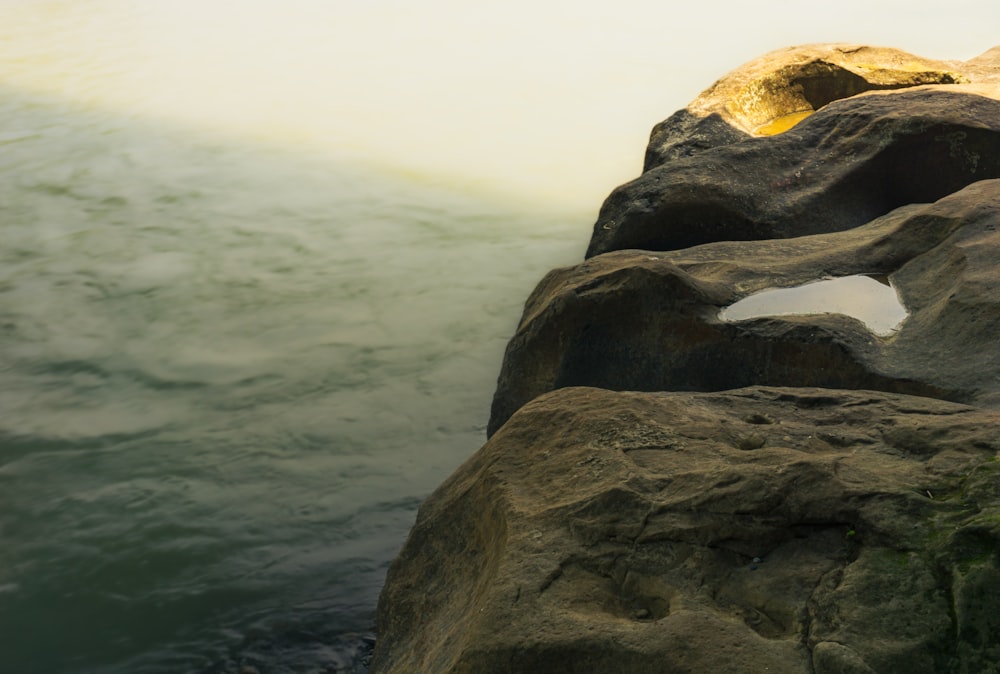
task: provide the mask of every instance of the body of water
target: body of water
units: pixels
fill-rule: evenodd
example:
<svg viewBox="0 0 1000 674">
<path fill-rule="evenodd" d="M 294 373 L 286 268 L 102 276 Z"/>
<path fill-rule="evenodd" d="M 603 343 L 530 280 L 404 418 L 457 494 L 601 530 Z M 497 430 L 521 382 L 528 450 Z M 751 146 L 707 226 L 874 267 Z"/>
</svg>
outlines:
<svg viewBox="0 0 1000 674">
<path fill-rule="evenodd" d="M 582 238 L 564 223 L 400 176 L 161 131 L 137 122 L 8 93 L 2 97 L 0 299 L 0 642 L 5 671 L 227 671 L 241 658 L 260 658 L 274 671 L 276 655 L 289 669 L 339 661 L 327 649 L 344 633 L 371 630 L 374 603 L 388 561 L 404 539 L 419 501 L 467 454 L 481 444 L 499 357 L 532 282 L 550 263 L 578 258 Z"/>
<path fill-rule="evenodd" d="M 38 85 L 0 88 L 0 670 L 19 674 L 67 672 L 234 672 L 250 664 L 265 672 L 355 671 L 372 634 L 375 602 L 387 565 L 405 537 L 421 499 L 482 441 L 501 351 L 533 282 L 551 265 L 578 259 L 585 244 L 580 213 L 541 212 L 410 169 L 312 151 L 265 127 L 257 140 L 107 105 L 112 93 L 124 96 L 114 60 L 76 63 L 78 97 L 68 99 Z M 82 11 L 52 5 L 50 21 L 78 40 L 114 37 L 67 20 Z M 52 76 L 67 64 L 22 53 L 22 73 Z M 105 3 L 103 32 L 134 15 L 123 4 Z"/>
</svg>

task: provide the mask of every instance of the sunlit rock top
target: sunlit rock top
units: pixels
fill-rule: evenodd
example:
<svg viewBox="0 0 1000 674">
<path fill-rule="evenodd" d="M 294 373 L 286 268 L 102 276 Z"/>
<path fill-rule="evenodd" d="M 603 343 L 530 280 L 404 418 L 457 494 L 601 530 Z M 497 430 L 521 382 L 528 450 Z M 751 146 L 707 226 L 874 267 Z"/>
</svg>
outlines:
<svg viewBox="0 0 1000 674">
<path fill-rule="evenodd" d="M 776 50 L 737 68 L 715 82 L 686 107 L 654 128 L 646 156 L 646 169 L 695 151 L 749 136 L 770 135 L 784 131 L 831 102 L 861 94 L 931 86 L 1000 99 L 1000 46 L 968 61 L 943 61 L 926 59 L 898 49 L 850 44 L 814 44 Z"/>
</svg>

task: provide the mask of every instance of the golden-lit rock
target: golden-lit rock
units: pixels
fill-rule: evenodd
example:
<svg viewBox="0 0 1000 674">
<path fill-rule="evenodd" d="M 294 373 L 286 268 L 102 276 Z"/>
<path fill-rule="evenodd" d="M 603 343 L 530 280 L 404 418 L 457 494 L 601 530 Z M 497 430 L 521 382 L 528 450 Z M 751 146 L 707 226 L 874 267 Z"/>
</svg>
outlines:
<svg viewBox="0 0 1000 674">
<path fill-rule="evenodd" d="M 727 74 L 703 92 L 683 110 L 654 128 L 646 155 L 646 170 L 673 159 L 748 136 L 772 135 L 776 119 L 800 121 L 831 102 L 863 93 L 935 85 L 997 98 L 1000 79 L 1000 47 L 967 62 L 929 60 L 897 49 L 847 44 L 815 44 L 782 49 L 767 54 Z"/>
</svg>

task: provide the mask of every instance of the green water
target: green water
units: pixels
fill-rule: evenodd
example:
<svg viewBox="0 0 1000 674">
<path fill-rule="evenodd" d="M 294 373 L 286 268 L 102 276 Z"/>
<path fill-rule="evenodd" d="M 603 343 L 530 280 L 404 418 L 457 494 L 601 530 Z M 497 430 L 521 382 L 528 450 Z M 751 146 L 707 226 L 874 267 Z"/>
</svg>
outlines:
<svg viewBox="0 0 1000 674">
<path fill-rule="evenodd" d="M 580 258 L 585 228 L 578 218 L 545 215 L 438 185 L 427 176 L 392 175 L 299 153 L 232 143 L 17 92 L 0 91 L 0 539 L 0 671 L 21 673 L 235 671 L 248 663 L 268 672 L 355 671 L 371 634 L 375 602 L 387 565 L 405 537 L 421 500 L 481 443 L 500 357 L 529 289 L 547 268 Z"/>
</svg>

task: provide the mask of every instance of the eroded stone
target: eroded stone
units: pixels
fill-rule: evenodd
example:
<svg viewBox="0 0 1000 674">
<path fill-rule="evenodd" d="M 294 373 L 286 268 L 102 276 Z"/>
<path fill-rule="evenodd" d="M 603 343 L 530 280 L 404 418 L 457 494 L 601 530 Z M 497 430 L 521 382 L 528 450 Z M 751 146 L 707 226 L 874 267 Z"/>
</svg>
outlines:
<svg viewBox="0 0 1000 674">
<path fill-rule="evenodd" d="M 624 674 L 767 671 L 833 674 L 884 672 L 992 672 L 1000 656 L 1000 398 L 1000 179 L 1000 47 L 964 63 L 932 62 L 893 50 L 831 44 L 784 50 L 736 71 L 653 130 L 644 176 L 612 193 L 601 212 L 585 263 L 549 273 L 533 291 L 504 359 L 489 424 L 490 439 L 422 505 L 410 536 L 390 570 L 380 601 L 373 674 L 615 671 Z M 846 315 L 762 317 L 727 324 L 718 311 L 762 289 L 854 274 L 887 276 L 911 314 L 896 333 L 880 337 Z"/>
<path fill-rule="evenodd" d="M 1000 352 L 995 345 L 1000 329 L 1000 187 L 1000 180 L 980 181 L 931 205 L 907 205 L 862 227 L 836 233 L 781 240 L 715 243 L 673 252 L 620 251 L 596 257 L 576 266 L 549 272 L 527 301 L 523 318 L 507 349 L 494 398 L 489 430 L 493 434 L 517 408 L 546 391 L 565 386 L 585 385 L 618 390 L 722 390 L 756 384 L 886 390 L 989 405 L 1000 403 Z M 889 338 L 872 334 L 861 322 L 840 315 L 766 317 L 726 324 L 718 318 L 720 309 L 767 287 L 794 287 L 823 276 L 848 276 L 856 273 L 889 275 L 911 316 Z"/>
<path fill-rule="evenodd" d="M 982 662 L 996 620 L 989 594 L 995 587 L 998 529 L 983 528 L 976 512 L 996 505 L 961 488 L 970 476 L 997 462 L 1000 414 L 941 401 L 865 391 L 753 388 L 723 393 L 620 393 L 573 387 L 545 395 L 524 408 L 423 505 L 412 535 L 390 571 L 379 609 L 379 642 L 372 671 L 378 674 L 424 671 L 486 673 L 614 671 L 624 674 L 666 671 L 943 672 Z M 901 453 L 899 439 L 885 440 L 898 427 L 920 428 L 933 447 Z M 765 446 L 743 452 L 731 440 L 749 432 L 766 436 Z M 955 595 L 941 577 L 962 578 Z M 773 420 L 771 424 L 750 423 L 757 415 Z"/>
</svg>

